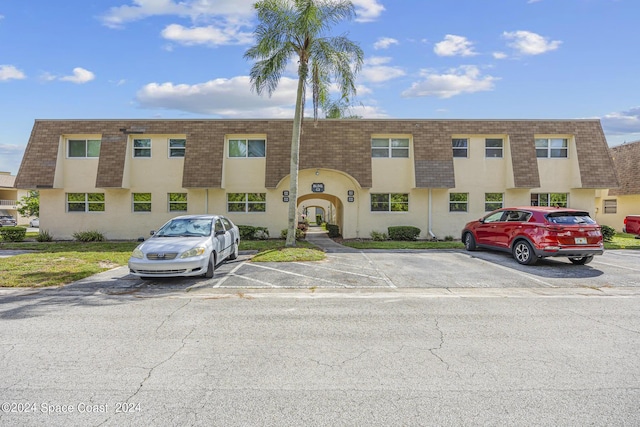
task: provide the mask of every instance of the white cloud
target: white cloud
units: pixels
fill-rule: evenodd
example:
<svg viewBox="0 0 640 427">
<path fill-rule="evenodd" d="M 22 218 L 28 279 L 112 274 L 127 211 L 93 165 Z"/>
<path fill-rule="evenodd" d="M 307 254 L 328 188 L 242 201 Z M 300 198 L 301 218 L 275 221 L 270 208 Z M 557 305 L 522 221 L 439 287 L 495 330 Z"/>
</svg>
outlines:
<svg viewBox="0 0 640 427">
<path fill-rule="evenodd" d="M 406 75 L 405 71 L 399 67 L 386 65 L 391 61 L 391 58 L 385 57 L 373 57 L 366 60 L 362 69 L 359 75 L 363 80 L 374 83 L 379 83 L 391 80 Z"/>
<path fill-rule="evenodd" d="M 506 53 L 502 52 L 495 52 L 491 55 L 496 59 L 505 59 L 509 56 Z"/>
<path fill-rule="evenodd" d="M 237 28 L 217 28 L 212 26 L 187 28 L 177 24 L 171 24 L 162 31 L 162 35 L 165 39 L 185 45 L 189 46 L 194 45 L 204 45 L 213 46 L 239 44 L 249 44 L 254 39 L 251 33 L 242 32 Z"/>
<path fill-rule="evenodd" d="M 439 56 L 471 56 L 476 55 L 473 49 L 473 42 L 469 41 L 466 37 L 447 34 L 442 42 L 435 43 L 434 52 Z"/>
<path fill-rule="evenodd" d="M 503 38 L 512 41 L 508 43 L 508 46 L 514 49 L 523 55 L 537 55 L 558 49 L 562 42 L 560 41 L 550 41 L 546 38 L 538 34 L 527 31 L 516 31 L 512 32 L 503 32 Z"/>
<path fill-rule="evenodd" d="M 640 106 L 621 112 L 613 112 L 606 115 L 601 118 L 601 122 L 606 133 L 617 134 L 640 134 Z"/>
<path fill-rule="evenodd" d="M 388 48 L 392 45 L 397 45 L 399 44 L 398 40 L 394 39 L 394 38 L 393 38 L 384 37 L 380 38 L 375 42 L 373 46 L 375 50 L 383 49 L 387 49 Z"/>
<path fill-rule="evenodd" d="M 466 93 L 473 93 L 483 91 L 490 91 L 494 89 L 494 82 L 499 79 L 490 75 L 483 76 L 477 66 L 463 66 L 456 69 L 449 70 L 447 73 L 439 74 L 429 70 L 423 70 L 421 73 L 423 80 L 415 83 L 408 89 L 401 94 L 405 97 L 434 96 L 441 98 L 448 98 Z"/>
<path fill-rule="evenodd" d="M 356 22 L 370 22 L 376 20 L 382 13 L 385 9 L 383 5 L 377 0 L 352 0 L 353 5 L 355 6 L 356 12 Z"/>
<path fill-rule="evenodd" d="M 73 75 L 60 77 L 59 80 L 66 81 L 77 84 L 83 84 L 95 79 L 95 75 L 92 72 L 80 67 L 73 68 Z"/>
<path fill-rule="evenodd" d="M 0 65 L 0 81 L 6 81 L 14 79 L 16 80 L 25 79 L 26 75 L 23 72 L 12 65 Z"/>
<path fill-rule="evenodd" d="M 297 79 L 283 77 L 277 89 L 270 98 L 264 93 L 261 97 L 251 90 L 251 85 L 249 76 L 240 76 L 229 79 L 220 78 L 195 85 L 166 83 L 151 83 L 144 86 L 136 95 L 136 100 L 142 108 L 177 110 L 191 113 L 212 115 L 230 118 L 264 117 L 285 118 L 293 118 L 293 108 L 295 103 L 297 86 Z"/>
</svg>

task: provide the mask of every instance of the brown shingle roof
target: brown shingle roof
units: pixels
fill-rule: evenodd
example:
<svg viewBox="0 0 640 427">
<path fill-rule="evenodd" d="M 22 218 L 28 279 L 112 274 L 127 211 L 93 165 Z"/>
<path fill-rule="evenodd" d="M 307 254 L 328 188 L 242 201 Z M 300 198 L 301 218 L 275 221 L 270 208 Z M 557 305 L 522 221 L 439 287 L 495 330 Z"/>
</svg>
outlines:
<svg viewBox="0 0 640 427">
<path fill-rule="evenodd" d="M 640 166 L 640 141 L 637 141 L 609 148 L 611 153 L 620 184 L 618 188 L 613 188 L 609 190 L 609 195 L 640 195 L 640 174 L 638 173 Z"/>
</svg>

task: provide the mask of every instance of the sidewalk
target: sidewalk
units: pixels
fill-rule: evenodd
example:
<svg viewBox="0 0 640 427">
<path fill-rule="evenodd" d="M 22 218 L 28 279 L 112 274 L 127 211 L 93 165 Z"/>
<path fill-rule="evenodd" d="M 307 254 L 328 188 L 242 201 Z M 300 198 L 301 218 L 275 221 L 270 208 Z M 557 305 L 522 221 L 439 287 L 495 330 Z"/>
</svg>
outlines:
<svg viewBox="0 0 640 427">
<path fill-rule="evenodd" d="M 306 241 L 322 249 L 328 253 L 355 253 L 360 251 L 337 243 L 328 237 L 328 231 L 319 226 L 310 226 L 306 233 Z"/>
</svg>

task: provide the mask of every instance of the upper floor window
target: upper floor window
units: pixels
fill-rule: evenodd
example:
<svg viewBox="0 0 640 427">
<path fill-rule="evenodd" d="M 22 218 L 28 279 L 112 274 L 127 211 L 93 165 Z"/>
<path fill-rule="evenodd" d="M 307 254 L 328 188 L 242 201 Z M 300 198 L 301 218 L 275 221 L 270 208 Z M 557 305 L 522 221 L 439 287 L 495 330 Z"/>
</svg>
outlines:
<svg viewBox="0 0 640 427">
<path fill-rule="evenodd" d="M 371 211 L 396 212 L 408 212 L 409 199 L 409 195 L 405 193 L 387 193 L 383 194 L 371 194 Z"/>
<path fill-rule="evenodd" d="M 468 212 L 468 199 L 469 193 L 450 193 L 449 209 L 450 212 Z"/>
<path fill-rule="evenodd" d="M 78 140 L 68 140 L 68 158 L 84 158 L 99 157 L 101 140 L 91 140 L 82 139 Z"/>
<path fill-rule="evenodd" d="M 485 158 L 503 158 L 503 139 L 487 138 L 485 141 Z"/>
<path fill-rule="evenodd" d="M 258 158 L 266 156 L 266 141 L 263 139 L 229 139 L 229 157 L 236 158 Z"/>
<path fill-rule="evenodd" d="M 228 212 L 266 212 L 266 193 L 227 193 L 227 208 Z"/>
<path fill-rule="evenodd" d="M 151 158 L 151 139 L 133 139 L 133 157 L 147 158 Z"/>
<path fill-rule="evenodd" d="M 503 207 L 503 193 L 485 193 L 485 211 L 489 212 L 495 210 L 499 209 Z"/>
<path fill-rule="evenodd" d="M 168 193 L 168 208 L 169 212 L 187 212 L 188 205 L 187 204 L 187 193 Z"/>
<path fill-rule="evenodd" d="M 561 138 L 535 138 L 536 156 L 539 158 L 568 158 L 568 140 Z"/>
<path fill-rule="evenodd" d="M 452 141 L 453 158 L 468 158 L 468 139 L 464 138 L 453 138 Z"/>
<path fill-rule="evenodd" d="M 169 158 L 180 157 L 185 157 L 186 139 L 169 139 Z"/>
<path fill-rule="evenodd" d="M 568 207 L 568 193 L 531 193 L 531 206 L 540 206 L 561 207 L 565 208 Z"/>
<path fill-rule="evenodd" d="M 377 158 L 409 158 L 409 138 L 373 138 L 371 141 L 372 153 L 372 157 Z"/>
<path fill-rule="evenodd" d="M 105 193 L 67 193 L 66 196 L 67 212 L 105 212 Z"/>
<path fill-rule="evenodd" d="M 132 198 L 133 212 L 151 212 L 151 193 L 133 193 Z"/>
</svg>

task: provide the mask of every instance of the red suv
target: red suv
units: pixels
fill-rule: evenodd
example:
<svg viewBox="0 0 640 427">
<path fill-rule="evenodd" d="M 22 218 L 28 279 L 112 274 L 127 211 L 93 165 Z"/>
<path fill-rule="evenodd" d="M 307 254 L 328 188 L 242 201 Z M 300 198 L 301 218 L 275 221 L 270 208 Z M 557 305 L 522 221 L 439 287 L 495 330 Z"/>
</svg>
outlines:
<svg viewBox="0 0 640 427">
<path fill-rule="evenodd" d="M 586 211 L 562 208 L 544 207 L 514 207 L 499 209 L 478 220 L 466 224 L 462 232 L 462 240 L 467 250 L 472 251 L 480 247 L 510 252 L 518 263 L 528 265 L 535 264 L 540 257 L 568 257 L 573 264 L 583 265 L 592 261 L 594 255 L 601 255 L 604 251 L 603 238 L 600 227 L 589 215 Z"/>
</svg>

